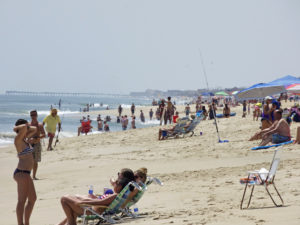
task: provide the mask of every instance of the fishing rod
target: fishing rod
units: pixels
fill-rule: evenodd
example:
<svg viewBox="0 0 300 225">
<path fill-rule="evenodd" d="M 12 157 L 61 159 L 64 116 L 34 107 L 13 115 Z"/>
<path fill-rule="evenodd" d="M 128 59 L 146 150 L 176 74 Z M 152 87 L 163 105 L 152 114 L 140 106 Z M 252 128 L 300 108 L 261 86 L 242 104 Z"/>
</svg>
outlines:
<svg viewBox="0 0 300 225">
<path fill-rule="evenodd" d="M 59 134 L 62 129 L 62 124 L 64 117 L 64 112 L 63 115 L 61 122 L 60 130 L 58 131 L 54 145 L 55 148 L 56 146 L 56 145 L 59 141 Z"/>
<path fill-rule="evenodd" d="M 227 140 L 221 140 L 220 137 L 219 131 L 217 123 L 215 111 L 213 107 L 213 105 L 211 105 L 212 108 L 211 109 L 213 113 L 214 121 L 215 124 L 218 137 L 218 141 L 219 143 L 230 142 Z M 203 72 L 205 79 L 208 92 L 209 92 L 209 89 L 207 77 L 204 63 L 203 58 L 199 47 L 198 49 L 199 53 L 202 66 Z M 209 93 L 210 98 L 209 96 L 211 102 L 211 97 Z"/>
</svg>

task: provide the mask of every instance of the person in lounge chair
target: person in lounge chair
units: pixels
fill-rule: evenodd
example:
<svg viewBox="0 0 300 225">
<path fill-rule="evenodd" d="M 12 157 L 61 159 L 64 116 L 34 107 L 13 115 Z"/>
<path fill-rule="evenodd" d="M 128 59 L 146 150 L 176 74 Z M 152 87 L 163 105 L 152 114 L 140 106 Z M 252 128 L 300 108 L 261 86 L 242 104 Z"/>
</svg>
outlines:
<svg viewBox="0 0 300 225">
<path fill-rule="evenodd" d="M 112 186 L 113 184 L 114 193 L 105 196 L 100 198 L 94 195 L 83 196 L 75 195 L 66 195 L 61 198 L 61 204 L 64 211 L 67 217 L 57 225 L 76 225 L 77 216 L 81 215 L 85 212 L 80 205 L 85 204 L 96 206 L 109 206 L 116 197 L 128 183 L 134 180 L 134 174 L 131 169 L 123 168 L 118 174 L 118 179 L 115 181 L 111 179 Z M 104 210 L 105 209 L 97 209 L 98 213 L 103 213 L 99 211 Z"/>
<path fill-rule="evenodd" d="M 271 127 L 268 128 L 256 133 L 256 134 L 249 139 L 249 141 L 256 140 L 261 138 L 262 140 L 259 146 L 264 146 L 271 142 L 275 144 L 281 143 L 283 142 L 290 141 L 291 139 L 290 132 L 290 128 L 288 122 L 283 118 L 282 117 L 282 110 L 275 110 L 274 117 L 275 120 Z"/>
<path fill-rule="evenodd" d="M 167 134 L 169 133 L 170 134 L 174 132 L 178 125 L 177 123 L 175 126 L 169 129 L 159 129 L 158 140 L 162 140 L 166 139 Z M 195 116 L 193 115 L 191 115 L 192 120 L 189 121 L 183 128 L 183 129 L 187 129 L 195 118 Z"/>
</svg>

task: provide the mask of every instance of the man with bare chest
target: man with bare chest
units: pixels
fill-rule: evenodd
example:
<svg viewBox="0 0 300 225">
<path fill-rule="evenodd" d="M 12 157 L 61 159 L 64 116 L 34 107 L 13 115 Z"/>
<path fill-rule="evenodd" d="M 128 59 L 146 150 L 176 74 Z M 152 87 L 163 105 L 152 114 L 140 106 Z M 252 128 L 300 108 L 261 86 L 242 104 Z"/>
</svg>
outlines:
<svg viewBox="0 0 300 225">
<path fill-rule="evenodd" d="M 36 174 L 38 166 L 38 162 L 41 162 L 41 153 L 42 147 L 40 141 L 40 140 L 46 136 L 45 134 L 45 130 L 44 129 L 43 124 L 39 123 L 37 119 L 38 115 L 36 110 L 34 110 L 30 112 L 31 122 L 30 121 L 30 126 L 33 126 L 37 128 L 37 130 L 33 137 L 32 146 L 34 150 L 33 153 L 34 162 L 33 169 L 33 178 L 34 180 L 38 180 L 36 176 Z"/>
</svg>

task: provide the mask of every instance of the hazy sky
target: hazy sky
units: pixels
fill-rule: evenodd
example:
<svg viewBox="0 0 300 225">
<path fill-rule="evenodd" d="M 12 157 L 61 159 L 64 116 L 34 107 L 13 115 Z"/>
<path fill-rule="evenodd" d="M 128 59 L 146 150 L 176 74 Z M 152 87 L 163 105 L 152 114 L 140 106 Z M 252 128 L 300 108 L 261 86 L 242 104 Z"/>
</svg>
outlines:
<svg viewBox="0 0 300 225">
<path fill-rule="evenodd" d="M 209 87 L 249 86 L 259 82 L 267 82 L 286 75 L 300 76 L 300 0 L 294 0 L 182 0 L 85 0 L 48 0 L 24 1 L 0 0 L 0 93 L 11 90 L 91 92 L 114 93 L 128 93 L 132 91 L 142 91 L 149 88 L 164 90 L 174 89 L 191 90 L 206 87 L 199 52 L 201 50 L 207 74 Z"/>
</svg>

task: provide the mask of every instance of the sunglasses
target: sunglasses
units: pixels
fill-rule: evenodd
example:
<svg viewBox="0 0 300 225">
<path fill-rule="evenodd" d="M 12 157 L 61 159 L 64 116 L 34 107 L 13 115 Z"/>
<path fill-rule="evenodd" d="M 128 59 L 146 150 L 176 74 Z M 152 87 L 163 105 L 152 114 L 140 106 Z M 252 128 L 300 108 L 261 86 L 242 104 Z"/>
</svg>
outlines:
<svg viewBox="0 0 300 225">
<path fill-rule="evenodd" d="M 38 116 L 36 115 L 38 114 L 32 114 L 29 116 L 34 117 Z"/>
</svg>

